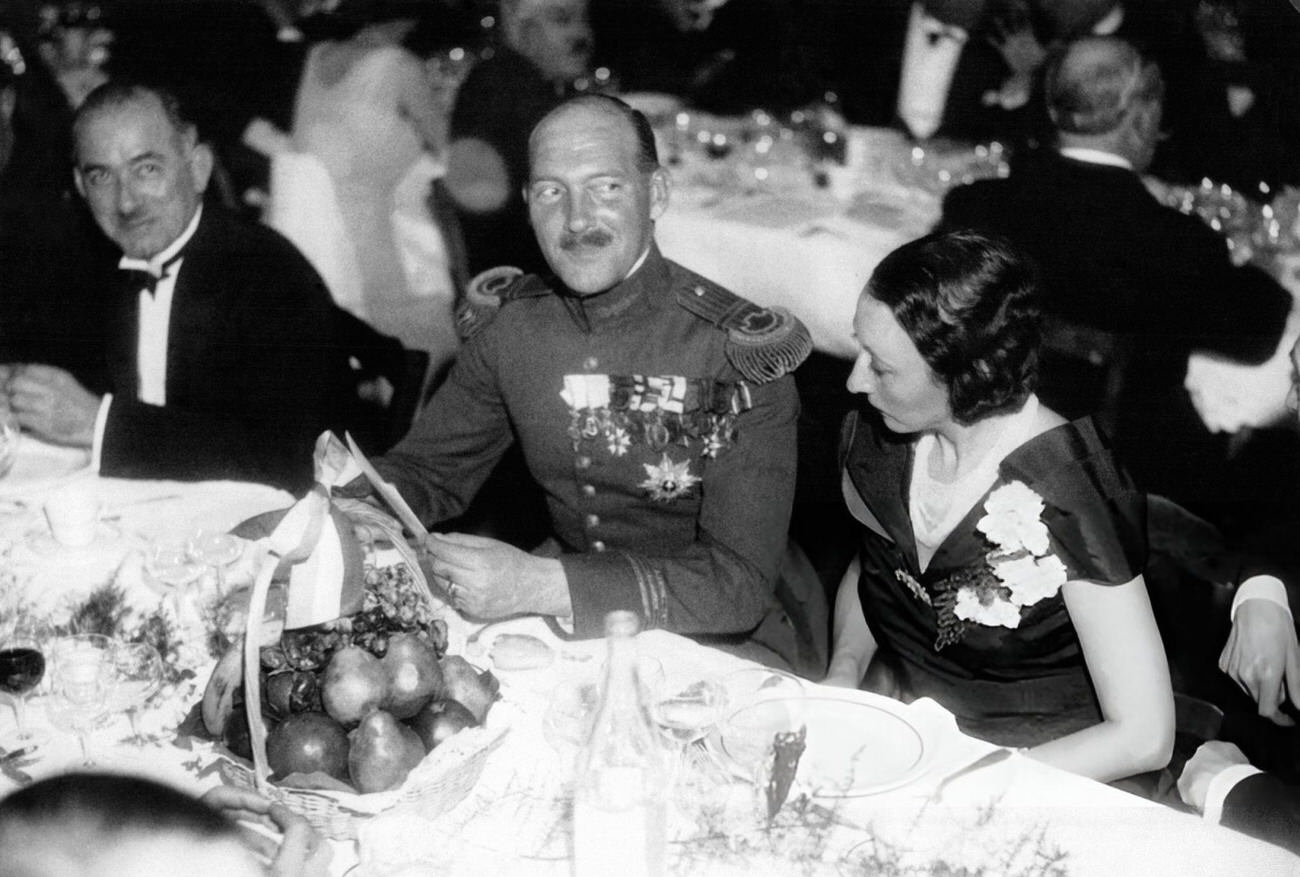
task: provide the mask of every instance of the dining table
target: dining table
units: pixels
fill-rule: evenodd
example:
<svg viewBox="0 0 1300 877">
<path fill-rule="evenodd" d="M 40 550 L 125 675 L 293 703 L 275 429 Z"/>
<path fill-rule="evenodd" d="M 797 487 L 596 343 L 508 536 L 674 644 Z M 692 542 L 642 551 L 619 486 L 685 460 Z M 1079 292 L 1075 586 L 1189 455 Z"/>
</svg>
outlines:
<svg viewBox="0 0 1300 877">
<path fill-rule="evenodd" d="M 941 217 L 943 194 L 955 185 L 1009 174 L 1010 153 L 999 144 L 914 140 L 897 129 L 843 125 L 828 130 L 843 148 L 828 156 L 811 147 L 828 133 L 826 126 L 800 129 L 761 112 L 745 117 L 719 117 L 688 110 L 659 96 L 633 96 L 632 101 L 649 107 L 671 180 L 670 206 L 656 224 L 656 240 L 666 256 L 762 306 L 782 306 L 806 323 L 817 351 L 847 360 L 857 357 L 851 326 L 857 298 L 877 264 L 894 249 L 929 232 Z M 1207 180 L 1196 186 L 1174 185 L 1149 176 L 1145 181 L 1153 196 L 1169 207 L 1199 217 L 1223 235 L 1234 262 L 1258 264 L 1300 303 L 1300 191 L 1286 190 L 1265 204 Z M 1287 417 L 1286 401 L 1291 382 L 1290 350 L 1300 336 L 1300 307 L 1294 307 L 1274 352 L 1264 363 L 1242 364 L 1201 350 L 1190 354 L 1184 384 L 1196 409 L 1209 430 L 1229 434 L 1276 425 Z"/>
<path fill-rule="evenodd" d="M 944 708 L 928 698 L 905 704 L 876 695 L 798 680 L 796 695 L 808 742 L 788 797 L 774 819 L 764 819 L 753 784 L 726 754 L 721 723 L 684 749 L 670 771 L 666 868 L 671 875 L 906 874 L 1075 875 L 1300 874 L 1300 859 L 1274 846 L 964 734 Z M 227 567 L 223 581 L 207 576 L 191 589 L 167 588 L 150 579 L 144 559 L 150 545 L 201 531 L 222 532 L 257 514 L 290 506 L 295 497 L 265 485 L 227 481 L 126 480 L 96 476 L 83 452 L 23 438 L 14 466 L 0 484 L 0 621 L 21 617 L 59 625 L 108 588 L 120 594 L 118 625 L 125 636 L 135 624 L 165 621 L 177 634 L 167 652 L 166 682 L 142 710 L 137 738 L 124 716 L 111 716 L 88 736 L 101 769 L 143 775 L 197 794 L 222 780 L 220 747 L 177 732 L 201 696 L 217 655 L 210 645 L 224 623 L 199 608 L 214 587 L 235 593 L 256 574 L 253 543 Z M 453 800 L 399 802 L 357 820 L 354 837 L 334 838 L 333 874 L 363 877 L 405 875 L 570 875 L 573 783 L 580 745 L 553 733 L 558 692 L 601 676 L 605 642 L 568 639 L 537 616 L 486 622 L 465 618 L 431 591 L 428 605 L 447 626 L 447 651 L 496 676 L 500 690 L 481 730 L 493 740 L 477 779 Z M 638 654 L 652 664 L 661 691 L 721 679 L 758 664 L 665 630 L 647 630 L 637 636 Z M 29 699 L 28 722 L 48 732 L 50 741 L 33 756 L 1 766 L 0 797 L 30 782 L 80 766 L 77 740 L 48 723 L 48 690 L 39 687 Z M 43 510 L 48 500 L 71 485 L 89 487 L 98 498 L 98 531 L 90 545 L 69 548 L 54 541 Z M 493 656 L 498 639 L 522 634 L 543 642 L 547 659 L 518 670 Z M 372 544 L 366 562 L 380 567 L 402 562 L 389 546 Z M 0 734 L 13 729 L 13 713 L 0 706 Z"/>
</svg>

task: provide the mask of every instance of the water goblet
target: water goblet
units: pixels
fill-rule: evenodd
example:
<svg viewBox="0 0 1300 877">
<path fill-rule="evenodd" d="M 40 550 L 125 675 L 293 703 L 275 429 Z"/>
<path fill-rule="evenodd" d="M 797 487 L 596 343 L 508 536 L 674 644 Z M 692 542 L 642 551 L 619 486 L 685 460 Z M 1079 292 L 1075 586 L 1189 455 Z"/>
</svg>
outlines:
<svg viewBox="0 0 1300 877">
<path fill-rule="evenodd" d="M 80 634 L 61 638 L 55 641 L 50 651 L 51 695 L 47 703 L 47 715 L 52 724 L 77 736 L 81 751 L 81 768 L 91 768 L 97 766 L 89 748 L 88 734 L 106 718 L 110 707 L 109 697 L 115 684 L 114 643 L 107 637 L 95 634 Z"/>
<path fill-rule="evenodd" d="M 225 570 L 243 556 L 244 543 L 237 537 L 228 533 L 217 531 L 200 530 L 192 536 L 187 543 L 189 553 L 194 561 L 214 571 L 218 595 L 224 595 L 226 589 Z"/>
<path fill-rule="evenodd" d="M 156 648 L 146 642 L 118 642 L 113 653 L 113 666 L 116 680 L 111 697 L 112 712 L 125 711 L 132 729 L 131 743 L 141 746 L 146 742 L 139 730 L 139 713 L 144 704 L 161 688 L 163 671 L 162 660 Z"/>
<path fill-rule="evenodd" d="M 0 743 L 6 752 L 38 747 L 47 741 L 47 736 L 28 727 L 26 716 L 27 697 L 45 676 L 46 658 L 39 641 L 27 631 L 16 631 L 0 640 L 0 691 L 9 695 L 14 709 L 16 729 L 7 734 Z"/>
<path fill-rule="evenodd" d="M 794 696 L 761 696 L 738 708 L 729 710 L 719 724 L 718 736 L 721 753 L 737 773 L 752 783 L 755 803 L 755 814 L 770 822 L 783 802 L 792 777 L 773 777 L 779 767 L 778 746 L 799 736 L 806 728 L 804 699 L 802 693 Z M 777 800 L 775 789 L 781 785 L 785 785 Z M 785 781 L 773 783 L 774 778 Z"/>
</svg>

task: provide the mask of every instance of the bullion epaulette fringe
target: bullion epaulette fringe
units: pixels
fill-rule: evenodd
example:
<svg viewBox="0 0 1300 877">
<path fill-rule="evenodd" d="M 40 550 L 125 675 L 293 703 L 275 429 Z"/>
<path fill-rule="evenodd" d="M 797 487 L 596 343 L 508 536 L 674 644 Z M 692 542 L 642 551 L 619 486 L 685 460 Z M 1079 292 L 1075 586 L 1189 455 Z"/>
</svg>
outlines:
<svg viewBox="0 0 1300 877">
<path fill-rule="evenodd" d="M 520 269 L 512 266 L 498 266 L 479 273 L 467 285 L 464 299 L 457 311 L 457 332 L 462 341 L 468 341 L 493 319 L 504 302 L 549 293 L 550 289 L 536 275 L 526 274 Z"/>
<path fill-rule="evenodd" d="M 682 307 L 726 331 L 729 337 L 725 349 L 728 360 L 747 379 L 756 383 L 766 383 L 791 372 L 808 357 L 813 347 L 810 334 L 802 322 L 783 308 L 764 308 L 713 284 L 698 283 L 677 289 L 677 300 Z"/>
</svg>

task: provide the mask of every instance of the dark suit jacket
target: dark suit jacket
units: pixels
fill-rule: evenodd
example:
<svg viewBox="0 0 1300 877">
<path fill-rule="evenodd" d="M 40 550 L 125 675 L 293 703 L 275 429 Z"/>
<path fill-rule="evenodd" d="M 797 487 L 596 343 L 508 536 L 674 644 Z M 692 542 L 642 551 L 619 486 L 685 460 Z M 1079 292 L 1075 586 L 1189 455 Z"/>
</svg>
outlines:
<svg viewBox="0 0 1300 877">
<path fill-rule="evenodd" d="M 1124 338 L 1133 352 L 1114 429 L 1117 448 L 1140 485 L 1213 517 L 1202 503 L 1220 501 L 1232 485 L 1214 482 L 1213 474 L 1223 469 L 1217 440 L 1204 430 L 1182 386 L 1188 354 L 1194 349 L 1208 349 L 1245 362 L 1262 362 L 1276 350 L 1292 298 L 1265 273 L 1254 268 L 1232 266 L 1225 241 L 1201 221 L 1160 205 L 1147 191 L 1137 175 L 1124 169 L 1070 160 L 1045 149 L 1016 162 L 1008 179 L 982 181 L 952 190 L 945 199 L 942 225 L 1000 233 L 1025 249 L 1039 263 L 1045 313 Z M 1088 411 L 1088 400 L 1077 398 L 1067 376 L 1054 387 L 1045 373 L 1041 394 L 1045 402 L 1072 417 Z"/>
<path fill-rule="evenodd" d="M 840 97 L 845 116 L 854 123 L 903 126 L 896 113 L 911 5 L 907 0 L 875 0 L 869 3 L 831 3 L 825 28 L 830 46 L 822 51 L 830 55 L 828 79 Z M 962 49 L 948 95 L 941 124 L 934 136 L 976 141 L 1005 137 L 1020 130 L 1025 121 L 1021 113 L 1010 113 L 998 107 L 985 106 L 982 99 L 985 92 L 998 89 L 1010 72 L 997 50 L 987 42 L 984 26 L 976 25 Z"/>
<path fill-rule="evenodd" d="M 166 406 L 158 407 L 137 402 L 136 342 L 138 321 L 136 291 L 123 288 L 110 309 L 108 359 L 114 394 L 103 437 L 101 473 L 106 476 L 193 479 L 229 478 L 264 482 L 295 489 L 310 483 L 313 441 L 329 424 L 334 391 L 341 385 L 341 364 L 335 341 L 335 308 L 319 276 L 291 244 L 272 230 L 236 219 L 209 204 L 195 233 L 185 250 L 173 298 L 167 352 Z"/>
<path fill-rule="evenodd" d="M 1247 778 L 1236 784 L 1225 798 L 1222 814 L 1221 824 L 1300 854 L 1300 787 L 1288 785 L 1270 774 L 1262 773 Z"/>
</svg>

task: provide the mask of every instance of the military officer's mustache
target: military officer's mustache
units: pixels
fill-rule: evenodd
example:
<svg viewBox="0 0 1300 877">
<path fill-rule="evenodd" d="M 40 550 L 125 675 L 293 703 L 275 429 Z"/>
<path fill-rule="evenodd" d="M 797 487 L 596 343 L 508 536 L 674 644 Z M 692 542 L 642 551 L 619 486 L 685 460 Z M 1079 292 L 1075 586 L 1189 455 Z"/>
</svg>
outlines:
<svg viewBox="0 0 1300 877">
<path fill-rule="evenodd" d="M 594 229 L 577 234 L 567 233 L 560 239 L 560 248 L 567 251 L 576 249 L 580 247 L 603 247 L 612 243 L 614 237 L 608 232 L 598 229 Z"/>
</svg>

